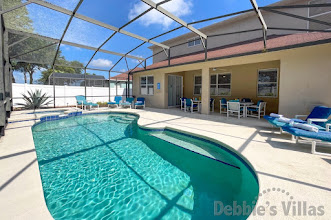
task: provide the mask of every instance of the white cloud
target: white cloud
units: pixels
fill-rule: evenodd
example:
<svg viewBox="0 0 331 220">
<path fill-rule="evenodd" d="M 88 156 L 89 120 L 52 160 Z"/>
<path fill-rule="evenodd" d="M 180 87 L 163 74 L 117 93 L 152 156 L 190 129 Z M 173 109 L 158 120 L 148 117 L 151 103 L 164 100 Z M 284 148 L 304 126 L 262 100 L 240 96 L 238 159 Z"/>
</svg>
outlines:
<svg viewBox="0 0 331 220">
<path fill-rule="evenodd" d="M 193 0 L 173 0 L 161 6 L 176 16 L 179 17 L 191 14 L 191 10 L 193 6 L 192 1 Z M 164 28 L 168 28 L 174 21 L 154 9 L 143 16 L 138 20 L 142 25 L 147 26 L 151 25 L 152 24 L 159 24 L 163 26 Z M 141 1 L 133 5 L 133 8 L 130 9 L 129 16 L 128 16 L 130 20 L 137 16 L 149 8 L 150 7 Z M 157 3 L 162 1 L 160 0 L 154 0 Z"/>
<path fill-rule="evenodd" d="M 91 65 L 95 67 L 103 68 L 112 67 L 113 65 L 112 61 L 105 59 L 94 59 L 96 60 L 92 60 L 90 64 Z"/>
</svg>

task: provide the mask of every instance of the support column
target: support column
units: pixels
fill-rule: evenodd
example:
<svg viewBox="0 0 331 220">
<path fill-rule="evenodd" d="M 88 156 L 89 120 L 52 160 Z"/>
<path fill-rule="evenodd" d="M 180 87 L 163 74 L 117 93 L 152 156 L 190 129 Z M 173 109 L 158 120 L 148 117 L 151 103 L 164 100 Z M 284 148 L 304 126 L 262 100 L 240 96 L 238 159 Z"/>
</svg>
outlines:
<svg viewBox="0 0 331 220">
<path fill-rule="evenodd" d="M 210 79 L 209 68 L 205 67 L 202 70 L 202 85 L 201 92 L 202 90 L 201 99 L 202 100 L 201 107 L 201 113 L 204 114 L 209 114 L 210 112 Z"/>
<path fill-rule="evenodd" d="M 4 59 L 4 54 L 3 41 L 4 43 L 3 34 L 3 17 L 4 16 L 0 15 L 0 136 L 4 136 L 5 132 L 6 122 L 6 103 L 5 84 L 5 78 Z M 0 0 L 0 10 L 2 10 L 2 0 Z"/>
<path fill-rule="evenodd" d="M 53 106 L 55 109 L 56 105 L 56 93 L 55 82 L 54 71 L 55 73 L 54 68 L 54 67 L 53 65 L 52 72 L 53 86 Z"/>
<path fill-rule="evenodd" d="M 112 102 L 110 100 L 111 93 L 110 80 L 110 70 L 108 73 L 108 102 Z"/>
<path fill-rule="evenodd" d="M 5 80 L 4 78 L 5 84 L 5 88 L 6 106 L 5 108 L 6 112 L 6 117 L 9 118 L 11 113 L 12 100 L 11 97 L 12 97 L 11 90 L 11 85 L 12 81 L 10 71 L 9 55 L 8 48 L 8 31 L 4 30 L 3 38 L 4 42 L 3 47 L 4 45 L 4 57 L 5 63 L 4 70 Z"/>
</svg>

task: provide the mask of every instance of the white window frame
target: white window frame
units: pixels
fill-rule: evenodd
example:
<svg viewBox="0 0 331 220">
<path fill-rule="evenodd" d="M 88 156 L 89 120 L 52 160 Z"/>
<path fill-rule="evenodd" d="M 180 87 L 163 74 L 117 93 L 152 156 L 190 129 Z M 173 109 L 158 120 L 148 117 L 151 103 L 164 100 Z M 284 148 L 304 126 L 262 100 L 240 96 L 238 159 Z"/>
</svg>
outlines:
<svg viewBox="0 0 331 220">
<path fill-rule="evenodd" d="M 268 68 L 266 69 L 258 69 L 257 71 L 257 97 L 274 98 L 278 98 L 279 88 L 279 69 L 277 68 Z M 258 93 L 259 84 L 274 84 L 272 83 L 276 83 L 276 96 L 261 96 L 258 94 L 259 92 Z M 259 72 L 262 71 L 269 71 L 267 70 L 272 70 L 272 71 L 276 70 L 277 74 L 277 78 L 276 76 L 277 81 L 275 82 L 266 82 L 260 83 L 259 80 Z"/>
<path fill-rule="evenodd" d="M 187 44 L 188 48 L 193 47 L 199 45 L 201 45 L 201 40 L 198 36 L 198 38 L 192 38 L 188 40 Z M 196 40 L 200 40 L 200 43 L 198 44 L 196 44 Z M 192 46 L 189 45 L 190 42 L 194 41 L 192 42 L 194 42 Z"/>
<path fill-rule="evenodd" d="M 216 84 L 212 84 L 211 82 L 211 78 L 210 81 L 210 88 L 211 90 L 211 86 L 214 85 L 215 85 L 217 90 L 217 94 L 213 95 L 210 96 L 231 96 L 232 88 L 232 73 L 230 72 L 223 72 L 221 73 L 214 73 L 210 75 L 210 77 L 214 75 L 216 75 Z M 230 85 L 230 94 L 228 95 L 219 94 L 218 86 L 220 85 Z M 226 83 L 218 84 L 218 79 L 219 75 L 230 75 L 230 83 Z"/>
<path fill-rule="evenodd" d="M 140 76 L 140 95 L 153 96 L 154 94 L 154 75 L 143 75 L 145 76 Z M 141 78 L 144 78 L 142 77 L 146 77 L 146 84 L 147 94 L 142 94 L 141 92 L 142 86 L 141 88 L 142 83 L 141 82 Z M 148 86 L 153 86 L 153 94 L 149 94 Z M 153 77 L 153 84 L 148 84 L 148 77 Z"/>
<path fill-rule="evenodd" d="M 202 75 L 194 75 L 194 79 L 193 90 L 193 95 L 201 95 L 202 85 Z M 195 86 L 200 86 L 201 88 L 200 89 L 200 93 L 199 94 L 195 94 Z M 195 83 L 196 77 L 201 77 L 201 84 L 197 84 Z"/>
</svg>

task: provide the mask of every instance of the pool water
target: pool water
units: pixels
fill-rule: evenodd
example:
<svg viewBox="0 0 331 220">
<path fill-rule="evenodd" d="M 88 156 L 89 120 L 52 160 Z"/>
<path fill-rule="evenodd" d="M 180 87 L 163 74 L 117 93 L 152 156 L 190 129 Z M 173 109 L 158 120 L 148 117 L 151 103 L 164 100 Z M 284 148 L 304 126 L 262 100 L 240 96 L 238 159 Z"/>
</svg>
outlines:
<svg viewBox="0 0 331 220">
<path fill-rule="evenodd" d="M 247 216 L 214 216 L 214 201 L 221 201 L 225 205 L 245 201 L 250 205 L 255 200 L 258 193 L 258 183 L 255 175 L 239 157 L 215 144 L 183 134 L 169 130 L 161 131 L 149 131 L 139 128 L 137 124 L 138 117 L 134 115 L 109 113 L 110 114 L 95 114 L 72 117 L 67 119 L 45 122 L 36 125 L 32 128 L 46 204 L 54 219 L 201 219 L 226 218 L 246 220 Z M 212 156 L 217 154 L 217 160 L 206 157 L 182 147 L 186 145 L 190 147 L 199 146 Z"/>
<path fill-rule="evenodd" d="M 27 113 L 25 114 L 43 114 L 58 113 L 62 114 L 66 111 L 64 110 L 55 110 L 53 111 L 39 111 Z"/>
</svg>

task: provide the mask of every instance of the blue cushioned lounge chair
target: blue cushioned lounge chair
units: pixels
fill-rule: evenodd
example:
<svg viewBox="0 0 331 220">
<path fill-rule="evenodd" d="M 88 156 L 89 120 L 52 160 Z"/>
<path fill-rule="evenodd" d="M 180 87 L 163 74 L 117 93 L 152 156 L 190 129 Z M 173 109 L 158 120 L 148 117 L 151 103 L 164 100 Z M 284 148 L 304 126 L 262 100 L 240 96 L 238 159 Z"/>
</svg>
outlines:
<svg viewBox="0 0 331 220">
<path fill-rule="evenodd" d="M 99 105 L 95 103 L 89 102 L 86 101 L 85 96 L 79 95 L 74 97 L 76 98 L 76 107 L 77 109 L 80 104 L 83 110 L 84 108 L 86 111 L 86 108 L 88 105 L 91 111 L 91 107 L 95 107 L 99 108 Z"/>
<path fill-rule="evenodd" d="M 120 102 L 120 106 L 125 107 L 130 107 L 131 110 L 132 106 L 132 105 L 134 101 L 134 98 L 126 98 L 126 101 L 121 103 Z"/>
<path fill-rule="evenodd" d="M 110 102 L 106 103 L 108 104 L 108 107 L 113 106 L 119 107 L 121 102 L 122 102 L 122 97 L 120 96 L 115 96 L 114 101 L 115 102 Z"/>
<path fill-rule="evenodd" d="M 145 108 L 145 98 L 141 97 L 138 97 L 137 99 L 137 103 L 136 101 L 134 105 L 135 105 L 135 108 L 140 107 Z"/>
<path fill-rule="evenodd" d="M 323 129 L 324 126 L 325 128 L 325 121 L 326 123 L 331 114 L 331 108 L 330 108 L 323 106 L 316 106 L 308 116 L 306 115 L 296 115 L 294 119 L 291 119 L 295 122 L 302 123 L 307 123 L 310 121 L 314 124 L 320 127 L 319 128 L 319 129 Z M 282 127 L 286 125 L 288 123 L 280 122 L 279 123 L 278 118 L 273 117 L 265 115 L 264 118 L 271 124 L 276 127 L 281 128 L 281 133 L 282 131 Z M 299 119 L 301 117 L 306 117 L 305 120 Z"/>
<path fill-rule="evenodd" d="M 312 141 L 312 146 L 311 153 L 315 154 L 326 155 L 330 156 L 330 154 L 317 152 L 316 149 L 316 140 L 322 141 L 325 142 L 331 142 L 331 134 L 330 130 L 331 124 L 326 124 L 325 132 L 320 130 L 317 132 L 309 131 L 287 125 L 283 126 L 282 129 L 287 132 L 291 134 L 295 139 L 298 143 L 298 137 L 305 138 L 307 138 Z"/>
</svg>

